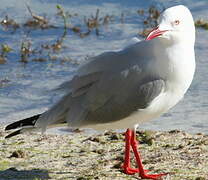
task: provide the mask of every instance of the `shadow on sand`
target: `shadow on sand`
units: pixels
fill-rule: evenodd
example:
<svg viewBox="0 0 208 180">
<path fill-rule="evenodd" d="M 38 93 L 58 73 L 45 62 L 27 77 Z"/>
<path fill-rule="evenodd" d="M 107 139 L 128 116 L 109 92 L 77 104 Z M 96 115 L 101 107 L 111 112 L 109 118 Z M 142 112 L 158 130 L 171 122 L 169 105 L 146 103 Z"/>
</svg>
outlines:
<svg viewBox="0 0 208 180">
<path fill-rule="evenodd" d="M 23 179 L 32 180 L 36 179 L 40 180 L 45 179 L 43 180 L 48 179 L 52 179 L 49 176 L 48 170 L 40 169 L 24 170 L 18 170 L 15 168 L 10 168 L 3 171 L 0 171 L 0 180 L 15 179 L 15 180 L 18 179 Z"/>
</svg>

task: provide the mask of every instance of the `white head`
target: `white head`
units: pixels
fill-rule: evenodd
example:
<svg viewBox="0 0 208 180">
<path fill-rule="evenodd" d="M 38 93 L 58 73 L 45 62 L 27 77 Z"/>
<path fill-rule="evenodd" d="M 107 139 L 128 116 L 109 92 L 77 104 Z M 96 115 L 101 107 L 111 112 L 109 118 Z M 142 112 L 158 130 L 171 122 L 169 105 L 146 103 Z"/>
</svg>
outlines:
<svg viewBox="0 0 208 180">
<path fill-rule="evenodd" d="M 156 37 L 161 39 L 166 40 L 170 43 L 181 43 L 181 42 L 194 44 L 195 40 L 195 28 L 193 18 L 188 8 L 182 5 L 178 5 L 167 9 L 161 14 L 158 27 L 151 31 L 149 35 L 147 36 L 146 40 L 150 40 L 156 38 Z"/>
</svg>

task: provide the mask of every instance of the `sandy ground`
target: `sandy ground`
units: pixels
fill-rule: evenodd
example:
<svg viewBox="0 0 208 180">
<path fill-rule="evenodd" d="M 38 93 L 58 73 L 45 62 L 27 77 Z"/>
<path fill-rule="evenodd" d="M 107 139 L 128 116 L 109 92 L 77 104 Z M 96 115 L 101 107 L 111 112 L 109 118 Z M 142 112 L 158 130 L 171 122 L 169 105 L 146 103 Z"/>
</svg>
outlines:
<svg viewBox="0 0 208 180">
<path fill-rule="evenodd" d="M 129 180 L 138 179 L 138 174 L 132 175 L 127 175 L 123 173 L 121 167 L 123 159 L 124 137 L 123 133 L 117 133 L 110 131 L 103 133 L 90 135 L 83 132 L 77 131 L 69 135 L 53 135 L 53 134 L 42 136 L 36 133 L 21 135 L 8 139 L 4 139 L 5 133 L 1 127 L 0 132 L 0 180 L 9 179 L 25 179 L 29 180 L 48 179 L 68 179 L 83 180 L 100 179 L 104 180 L 111 179 L 117 179 L 115 180 L 125 179 Z M 208 135 L 198 134 L 193 135 L 175 130 L 174 131 L 164 132 L 140 131 L 136 133 L 140 142 L 140 151 L 142 155 L 145 168 L 150 170 L 150 173 L 168 172 L 170 174 L 163 178 L 165 180 L 203 180 L 208 179 Z"/>
</svg>

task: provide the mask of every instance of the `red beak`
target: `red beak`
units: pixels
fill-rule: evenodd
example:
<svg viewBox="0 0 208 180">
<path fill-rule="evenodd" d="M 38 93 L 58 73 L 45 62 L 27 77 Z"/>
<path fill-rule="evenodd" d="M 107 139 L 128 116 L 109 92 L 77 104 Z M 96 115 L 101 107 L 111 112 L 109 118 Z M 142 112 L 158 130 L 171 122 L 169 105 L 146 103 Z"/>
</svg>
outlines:
<svg viewBox="0 0 208 180">
<path fill-rule="evenodd" d="M 169 30 L 159 30 L 159 27 L 157 27 L 153 29 L 146 38 L 146 40 L 151 40 L 161 35 L 167 31 Z"/>
</svg>

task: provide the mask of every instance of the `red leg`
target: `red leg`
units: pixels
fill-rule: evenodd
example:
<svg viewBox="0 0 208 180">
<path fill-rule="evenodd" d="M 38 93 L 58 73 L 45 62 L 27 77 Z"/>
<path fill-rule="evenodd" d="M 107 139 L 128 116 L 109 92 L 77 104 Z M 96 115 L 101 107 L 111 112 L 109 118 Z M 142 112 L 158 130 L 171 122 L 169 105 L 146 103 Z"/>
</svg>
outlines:
<svg viewBox="0 0 208 180">
<path fill-rule="evenodd" d="M 139 169 L 134 169 L 130 167 L 130 151 L 131 141 L 132 131 L 129 129 L 128 128 L 125 134 L 125 152 L 124 163 L 122 167 L 124 169 L 124 173 L 131 175 L 139 172 Z"/>
<path fill-rule="evenodd" d="M 144 170 L 144 169 L 141 159 L 140 155 L 137 149 L 137 146 L 136 135 L 135 131 L 132 131 L 131 140 L 131 144 L 136 160 L 137 166 L 138 164 L 139 174 L 142 179 L 157 179 L 161 178 L 161 176 L 167 175 L 167 173 L 155 174 L 146 174 L 147 170 Z"/>
</svg>

